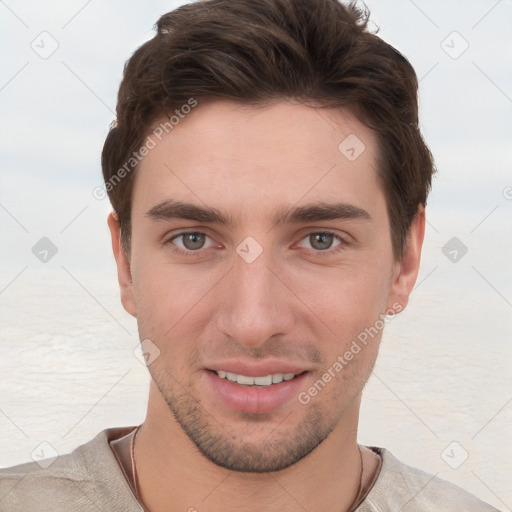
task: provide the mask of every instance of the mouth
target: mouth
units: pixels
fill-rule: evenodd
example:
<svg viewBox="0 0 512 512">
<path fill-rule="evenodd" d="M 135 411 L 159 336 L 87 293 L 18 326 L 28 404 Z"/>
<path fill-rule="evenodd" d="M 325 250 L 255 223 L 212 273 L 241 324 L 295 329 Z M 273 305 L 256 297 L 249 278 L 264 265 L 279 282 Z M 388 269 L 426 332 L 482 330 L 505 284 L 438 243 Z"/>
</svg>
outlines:
<svg viewBox="0 0 512 512">
<path fill-rule="evenodd" d="M 236 373 L 218 369 L 212 369 L 204 372 L 208 389 L 214 401 L 221 401 L 229 410 L 257 414 L 273 413 L 283 407 L 293 407 L 297 400 L 297 396 L 306 384 L 308 371 L 288 372 L 278 372 L 266 373 L 269 371 L 248 371 L 244 373 Z M 246 373 L 253 373 L 253 375 L 246 375 Z"/>
<path fill-rule="evenodd" d="M 220 378 L 245 386 L 248 386 L 256 388 L 262 388 L 271 386 L 275 384 L 278 384 L 284 381 L 289 381 L 296 377 L 299 374 L 291 373 L 276 373 L 263 376 L 256 376 L 256 377 L 233 373 L 221 370 L 213 370 Z"/>
</svg>

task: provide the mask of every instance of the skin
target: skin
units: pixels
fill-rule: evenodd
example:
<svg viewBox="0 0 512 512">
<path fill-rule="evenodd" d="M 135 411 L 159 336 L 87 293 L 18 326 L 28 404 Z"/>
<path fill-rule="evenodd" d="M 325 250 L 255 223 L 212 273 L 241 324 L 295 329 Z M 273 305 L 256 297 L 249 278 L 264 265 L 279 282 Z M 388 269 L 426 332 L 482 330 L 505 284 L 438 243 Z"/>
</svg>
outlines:
<svg viewBox="0 0 512 512">
<path fill-rule="evenodd" d="M 360 463 L 356 440 L 361 393 L 371 373 L 378 351 L 381 331 L 306 405 L 294 397 L 265 414 L 245 413 L 226 406 L 209 385 L 205 369 L 224 360 L 261 361 L 287 361 L 307 371 L 300 390 L 307 391 L 366 328 L 391 309 L 404 309 L 417 276 L 425 222 L 422 207 L 412 225 L 402 259 L 394 259 L 384 193 L 376 169 L 378 146 L 375 135 L 346 110 L 318 110 L 285 100 L 257 108 L 221 100 L 198 106 L 144 158 L 138 169 L 133 193 L 131 246 L 129 256 L 123 252 L 115 214 L 109 217 L 123 305 L 137 319 L 141 340 L 150 339 L 161 353 L 148 367 L 152 376 L 147 415 L 137 437 L 135 457 L 141 498 L 150 511 L 245 511 L 348 510 L 355 497 L 359 483 Z M 369 217 L 274 224 L 274 212 L 311 204 L 341 202 L 366 211 Z M 171 199 L 215 208 L 237 222 L 232 226 L 179 219 L 154 219 L 146 214 L 155 206 Z M 355 161 L 349 161 L 337 148 L 349 134 L 355 134 L 367 148 Z M 249 264 L 235 250 L 250 235 L 264 251 Z M 206 234 L 205 245 L 194 253 L 182 238 L 169 239 L 184 230 Z M 364 448 L 364 486 L 368 486 L 377 468 L 377 456 Z M 319 246 L 314 235 L 327 231 L 338 235 Z M 177 254 L 173 249 L 188 251 L 190 255 Z"/>
</svg>

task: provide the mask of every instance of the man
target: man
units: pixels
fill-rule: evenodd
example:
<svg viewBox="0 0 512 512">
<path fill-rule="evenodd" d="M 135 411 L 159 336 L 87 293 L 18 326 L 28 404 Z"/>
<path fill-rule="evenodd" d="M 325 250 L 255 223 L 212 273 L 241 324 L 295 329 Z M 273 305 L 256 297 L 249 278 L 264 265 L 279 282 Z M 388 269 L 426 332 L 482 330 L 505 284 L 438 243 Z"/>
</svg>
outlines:
<svg viewBox="0 0 512 512">
<path fill-rule="evenodd" d="M 108 218 L 124 309 L 137 318 L 141 342 L 152 378 L 146 419 L 140 427 L 110 428 L 45 469 L 33 463 L 0 470 L 1 510 L 238 511 L 397 511 L 495 510 L 459 488 L 398 461 L 386 449 L 358 446 L 357 431 L 361 394 L 373 368 L 385 321 L 405 308 L 417 276 L 425 224 L 425 206 L 433 171 L 432 159 L 418 129 L 416 76 L 406 58 L 366 29 L 367 15 L 333 0 L 205 0 L 182 7 L 160 18 L 156 36 L 137 50 L 127 64 L 118 97 L 117 118 L 105 142 L 102 159 L 105 186 L 115 211 Z"/>
</svg>

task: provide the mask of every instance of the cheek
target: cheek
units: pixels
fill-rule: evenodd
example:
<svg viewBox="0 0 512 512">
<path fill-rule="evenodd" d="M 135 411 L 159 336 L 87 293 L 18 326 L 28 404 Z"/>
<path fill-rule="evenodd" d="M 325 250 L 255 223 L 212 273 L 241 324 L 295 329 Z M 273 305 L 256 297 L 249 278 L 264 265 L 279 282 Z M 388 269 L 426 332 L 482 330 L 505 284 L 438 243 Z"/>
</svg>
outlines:
<svg viewBox="0 0 512 512">
<path fill-rule="evenodd" d="M 389 282 L 382 277 L 382 272 L 364 272 L 354 268 L 349 272 L 343 273 L 343 278 L 324 280 L 321 294 L 319 288 L 310 286 L 310 305 L 316 316 L 321 319 L 321 327 L 316 332 L 318 344 L 324 354 L 324 366 L 319 372 L 316 379 L 333 381 L 335 385 L 329 387 L 329 392 L 325 394 L 325 400 L 332 400 L 334 410 L 341 404 L 351 400 L 362 388 L 370 375 L 376 359 L 383 330 L 386 324 L 382 315 L 386 310 Z M 319 326 L 319 320 L 312 320 Z"/>
<path fill-rule="evenodd" d="M 180 350 L 181 345 L 191 346 L 189 341 L 185 344 L 176 343 L 176 339 L 182 339 L 186 336 L 187 340 L 193 340 L 203 324 L 208 321 L 209 316 L 208 309 L 212 307 L 212 297 L 215 292 L 215 286 L 219 279 L 217 273 L 195 271 L 191 273 L 190 267 L 184 268 L 174 265 L 153 263 L 148 260 L 148 264 L 138 261 L 133 274 L 133 285 L 140 336 L 154 341 L 161 350 Z"/>
<path fill-rule="evenodd" d="M 324 269 L 314 273 L 301 273 L 294 278 L 292 287 L 303 300 L 305 304 L 325 327 L 327 332 L 335 339 L 346 339 L 356 335 L 362 330 L 373 325 L 386 308 L 390 284 L 386 271 L 378 265 L 346 265 L 335 268 Z"/>
</svg>

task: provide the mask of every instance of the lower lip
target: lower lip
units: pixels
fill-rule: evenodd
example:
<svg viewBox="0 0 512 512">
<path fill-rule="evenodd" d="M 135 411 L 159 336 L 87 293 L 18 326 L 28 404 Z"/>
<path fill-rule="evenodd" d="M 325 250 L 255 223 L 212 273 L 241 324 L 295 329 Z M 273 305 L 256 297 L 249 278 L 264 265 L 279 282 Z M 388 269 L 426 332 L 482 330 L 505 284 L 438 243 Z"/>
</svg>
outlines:
<svg viewBox="0 0 512 512">
<path fill-rule="evenodd" d="M 215 395 L 230 408 L 244 412 L 260 414 L 268 413 L 292 399 L 296 398 L 303 387 L 303 383 L 306 377 L 307 371 L 290 380 L 264 387 L 259 388 L 241 385 L 218 376 L 216 372 L 207 370 L 206 374 L 209 384 Z"/>
</svg>

